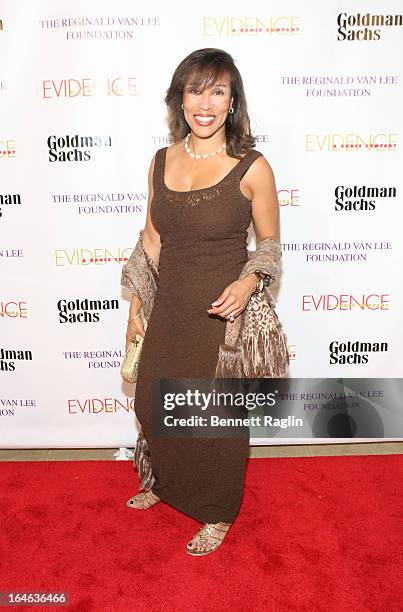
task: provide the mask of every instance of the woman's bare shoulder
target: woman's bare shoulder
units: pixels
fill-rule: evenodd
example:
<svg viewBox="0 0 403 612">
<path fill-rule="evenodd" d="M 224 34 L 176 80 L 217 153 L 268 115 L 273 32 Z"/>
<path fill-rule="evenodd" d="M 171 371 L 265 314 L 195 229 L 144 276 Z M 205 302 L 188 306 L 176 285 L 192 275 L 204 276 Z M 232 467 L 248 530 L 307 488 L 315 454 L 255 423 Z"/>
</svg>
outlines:
<svg viewBox="0 0 403 612">
<path fill-rule="evenodd" d="M 166 146 L 167 152 L 167 158 L 172 159 L 178 156 L 182 153 L 184 139 L 181 139 L 183 140 L 173 143 L 169 144 Z"/>
<path fill-rule="evenodd" d="M 253 190 L 263 185 L 267 187 L 268 185 L 273 184 L 275 180 L 273 168 L 264 154 L 254 149 L 259 154 L 252 162 L 244 176 L 246 184 Z"/>
</svg>

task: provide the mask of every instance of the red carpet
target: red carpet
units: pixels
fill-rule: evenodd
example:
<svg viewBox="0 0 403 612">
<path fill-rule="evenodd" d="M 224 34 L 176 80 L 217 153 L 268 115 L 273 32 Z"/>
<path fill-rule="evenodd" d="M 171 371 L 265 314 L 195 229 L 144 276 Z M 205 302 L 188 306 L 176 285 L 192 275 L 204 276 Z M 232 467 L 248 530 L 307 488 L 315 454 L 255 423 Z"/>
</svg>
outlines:
<svg viewBox="0 0 403 612">
<path fill-rule="evenodd" d="M 128 611 L 270 611 L 398 612 L 403 608 L 402 572 L 402 501 L 403 459 L 400 455 L 257 459 L 249 460 L 243 504 L 237 520 L 220 549 L 208 557 L 194 558 L 185 553 L 185 545 L 200 524 L 161 502 L 145 512 L 126 508 L 125 500 L 137 491 L 138 481 L 131 462 L 90 461 L 86 462 L 5 462 L 0 464 L 1 524 L 0 590 L 67 590 L 71 598 L 68 610 L 105 612 Z M 34 606 L 25 609 L 55 610 L 64 608 Z M 22 611 L 21 607 L 3 608 Z"/>
</svg>

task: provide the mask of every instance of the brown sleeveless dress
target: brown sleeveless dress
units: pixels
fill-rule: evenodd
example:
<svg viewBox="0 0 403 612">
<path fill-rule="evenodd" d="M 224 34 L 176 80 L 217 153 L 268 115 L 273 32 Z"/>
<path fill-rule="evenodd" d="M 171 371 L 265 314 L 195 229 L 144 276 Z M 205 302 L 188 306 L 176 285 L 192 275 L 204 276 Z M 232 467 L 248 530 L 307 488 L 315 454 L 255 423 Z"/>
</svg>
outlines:
<svg viewBox="0 0 403 612">
<path fill-rule="evenodd" d="M 245 467 L 249 449 L 248 438 L 163 438 L 152 435 L 152 411 L 151 382 L 153 378 L 214 378 L 219 346 L 224 340 L 227 320 L 206 311 L 218 297 L 226 286 L 237 279 L 247 259 L 247 231 L 251 221 L 251 204 L 239 189 L 240 179 L 252 163 L 262 153 L 250 149 L 219 183 L 213 186 L 186 192 L 173 191 L 164 184 L 164 172 L 167 146 L 156 152 L 153 179 L 154 194 L 150 207 L 152 221 L 161 238 L 158 284 L 154 304 L 145 333 L 135 393 L 135 411 L 148 445 L 155 482 L 152 491 L 169 505 L 202 522 L 232 522 L 238 513 L 242 499 Z"/>
</svg>

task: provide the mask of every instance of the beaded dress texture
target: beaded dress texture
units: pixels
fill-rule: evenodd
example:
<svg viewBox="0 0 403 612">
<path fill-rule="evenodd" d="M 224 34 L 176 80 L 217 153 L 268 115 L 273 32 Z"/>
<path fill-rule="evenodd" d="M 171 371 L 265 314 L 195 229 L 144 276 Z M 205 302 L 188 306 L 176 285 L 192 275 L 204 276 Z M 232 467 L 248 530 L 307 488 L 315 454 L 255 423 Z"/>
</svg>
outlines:
<svg viewBox="0 0 403 612">
<path fill-rule="evenodd" d="M 261 153 L 252 149 L 214 186 L 183 192 L 171 190 L 165 184 L 164 175 L 167 146 L 156 152 L 153 179 L 153 196 L 150 207 L 152 221 L 161 238 L 158 284 L 154 302 L 145 333 L 135 393 L 135 411 L 142 428 L 150 454 L 154 481 L 152 491 L 171 506 L 202 522 L 232 522 L 238 514 L 243 494 L 244 473 L 249 450 L 249 438 L 167 438 L 154 436 L 152 430 L 152 378 L 214 378 L 219 346 L 224 340 L 227 319 L 206 312 L 226 286 L 237 279 L 247 259 L 247 233 L 251 220 L 251 204 L 240 190 L 240 180 L 252 163 Z"/>
</svg>

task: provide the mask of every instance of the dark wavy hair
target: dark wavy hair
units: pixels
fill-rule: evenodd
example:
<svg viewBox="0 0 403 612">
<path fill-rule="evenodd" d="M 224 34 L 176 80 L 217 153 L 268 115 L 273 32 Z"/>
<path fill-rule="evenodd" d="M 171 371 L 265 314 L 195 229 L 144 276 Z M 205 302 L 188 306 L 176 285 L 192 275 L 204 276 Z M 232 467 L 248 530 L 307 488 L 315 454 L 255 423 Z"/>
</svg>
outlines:
<svg viewBox="0 0 403 612">
<path fill-rule="evenodd" d="M 189 131 L 189 127 L 186 121 L 181 107 L 184 88 L 190 78 L 201 91 L 205 88 L 213 85 L 221 77 L 225 74 L 229 75 L 234 112 L 228 113 L 225 125 L 226 143 L 226 151 L 229 156 L 241 159 L 240 152 L 244 153 L 256 146 L 256 140 L 250 131 L 250 121 L 247 110 L 247 104 L 242 79 L 231 55 L 223 50 L 214 48 L 203 48 L 193 52 L 183 59 L 174 72 L 172 79 L 164 100 L 168 108 L 168 115 L 169 137 L 171 142 L 176 143 L 185 137 Z"/>
</svg>

